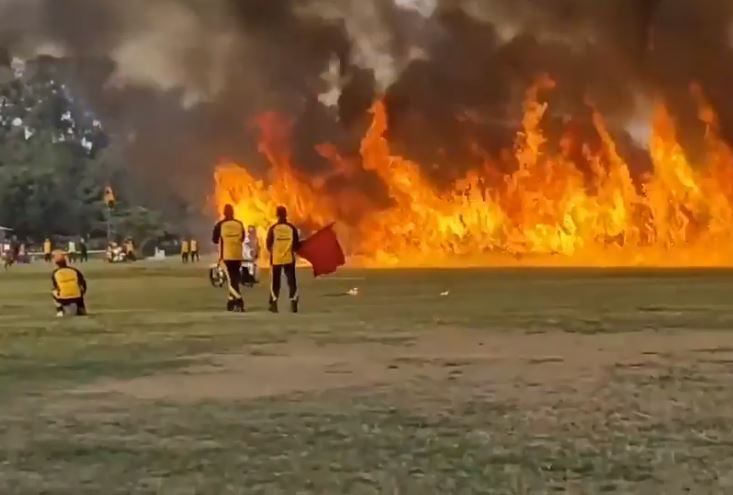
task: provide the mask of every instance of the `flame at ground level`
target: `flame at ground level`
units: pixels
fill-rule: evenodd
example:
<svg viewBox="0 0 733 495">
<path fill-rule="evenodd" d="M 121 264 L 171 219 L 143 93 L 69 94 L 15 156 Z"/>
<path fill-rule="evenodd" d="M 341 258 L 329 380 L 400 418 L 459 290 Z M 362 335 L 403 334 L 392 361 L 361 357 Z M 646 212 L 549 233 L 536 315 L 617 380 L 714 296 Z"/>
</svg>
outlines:
<svg viewBox="0 0 733 495">
<path fill-rule="evenodd" d="M 317 176 L 304 176 L 292 165 L 288 142 L 289 123 L 275 114 L 265 114 L 258 119 L 261 131 L 260 150 L 272 166 L 266 181 L 254 177 L 245 166 L 225 163 L 216 168 L 214 200 L 219 211 L 227 202 L 234 205 L 238 218 L 264 232 L 279 204 L 287 205 L 293 222 L 313 228 L 335 222 L 353 263 L 368 267 L 542 266 L 733 266 L 733 152 L 719 136 L 717 118 L 698 88 L 693 88 L 701 120 L 707 128 L 703 163 L 691 164 L 679 142 L 673 120 L 663 105 L 655 106 L 649 150 L 653 170 L 635 181 L 599 113 L 593 119 L 600 146 L 581 145 L 584 167 L 569 153 L 570 135 L 552 148 L 541 125 L 549 105 L 539 99 L 542 92 L 551 88 L 553 82 L 545 79 L 527 91 L 523 121 L 510 159 L 514 172 L 501 175 L 489 161 L 448 186 L 439 188 L 427 179 L 419 165 L 392 153 L 385 135 L 387 128 L 387 110 L 381 102 L 373 105 L 373 121 L 361 144 L 361 160 L 344 159 L 331 145 L 316 148 L 331 165 L 330 170 Z M 385 206 L 360 187 L 366 174 L 376 175 L 390 200 Z"/>
</svg>

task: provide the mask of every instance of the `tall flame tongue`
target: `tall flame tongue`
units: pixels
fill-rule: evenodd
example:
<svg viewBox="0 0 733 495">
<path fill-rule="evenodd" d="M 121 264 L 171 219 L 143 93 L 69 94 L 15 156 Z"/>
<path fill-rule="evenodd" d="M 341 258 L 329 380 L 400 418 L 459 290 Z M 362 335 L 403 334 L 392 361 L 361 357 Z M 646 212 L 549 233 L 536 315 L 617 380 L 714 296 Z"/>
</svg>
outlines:
<svg viewBox="0 0 733 495">
<path fill-rule="evenodd" d="M 333 166 L 325 175 L 304 177 L 292 164 L 289 143 L 291 123 L 275 114 L 264 114 L 258 119 L 261 135 L 259 150 L 270 162 L 269 176 L 264 181 L 256 179 L 245 167 L 231 163 L 218 166 L 215 173 L 217 209 L 228 203 L 234 204 L 237 216 L 264 232 L 278 204 L 288 205 L 293 221 L 314 228 L 337 220 L 348 249 L 360 264 L 379 267 L 406 266 L 577 265 L 606 266 L 640 265 L 659 266 L 732 266 L 733 258 L 733 151 L 720 139 L 717 117 L 698 87 L 691 89 L 699 109 L 699 116 L 706 126 L 704 163 L 692 167 L 678 141 L 673 120 L 663 105 L 655 106 L 650 151 L 653 168 L 636 185 L 627 163 L 622 159 L 601 115 L 594 112 L 593 122 L 601 143 L 598 152 L 584 145 L 583 155 L 591 170 L 584 172 L 560 142 L 559 152 L 551 153 L 541 124 L 548 107 L 539 94 L 555 85 L 545 78 L 527 91 L 521 130 L 517 133 L 512 160 L 515 172 L 502 176 L 489 163 L 440 190 L 425 177 L 419 165 L 392 153 L 385 135 L 388 130 L 386 108 L 380 101 L 372 107 L 373 121 L 361 145 L 361 163 L 354 163 L 340 156 L 333 146 L 321 145 L 317 149 Z M 358 174 L 374 174 L 383 184 L 390 201 L 385 207 L 359 189 Z M 341 187 L 328 187 L 334 179 L 340 180 Z"/>
</svg>

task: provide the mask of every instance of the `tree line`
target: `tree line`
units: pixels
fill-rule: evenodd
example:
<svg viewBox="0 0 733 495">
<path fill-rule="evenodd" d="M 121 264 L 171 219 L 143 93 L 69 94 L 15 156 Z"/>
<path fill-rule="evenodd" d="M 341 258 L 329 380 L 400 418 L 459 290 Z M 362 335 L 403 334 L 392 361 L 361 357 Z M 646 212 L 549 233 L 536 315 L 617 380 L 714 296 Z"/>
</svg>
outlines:
<svg viewBox="0 0 733 495">
<path fill-rule="evenodd" d="M 25 62 L 16 60 L 0 66 L 0 225 L 12 228 L 19 238 L 38 242 L 48 236 L 75 236 L 106 237 L 109 211 L 104 200 L 104 189 L 109 185 L 116 189 L 117 201 L 111 217 L 114 232 L 121 236 L 132 237 L 140 242 L 164 234 L 165 226 L 161 215 L 142 206 L 126 203 L 125 197 L 124 157 L 105 131 L 101 122 L 74 97 L 70 88 L 60 80 L 52 64 L 39 61 Z"/>
</svg>

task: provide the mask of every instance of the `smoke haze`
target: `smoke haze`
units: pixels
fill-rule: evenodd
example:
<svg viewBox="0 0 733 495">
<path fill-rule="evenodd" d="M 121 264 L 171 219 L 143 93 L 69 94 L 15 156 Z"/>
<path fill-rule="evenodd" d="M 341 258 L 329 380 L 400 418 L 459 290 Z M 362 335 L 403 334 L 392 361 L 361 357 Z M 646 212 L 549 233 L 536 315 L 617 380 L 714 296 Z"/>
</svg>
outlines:
<svg viewBox="0 0 733 495">
<path fill-rule="evenodd" d="M 0 0 L 0 43 L 13 55 L 28 57 L 44 54 L 62 58 L 69 78 L 116 136 L 122 136 L 132 172 L 155 184 L 167 184 L 169 191 L 154 190 L 158 198 L 176 197 L 197 207 L 211 189 L 211 166 L 224 157 L 264 167 L 256 149 L 253 119 L 263 111 L 278 111 L 292 119 L 295 162 L 305 170 L 318 170 L 324 162 L 313 146 L 330 141 L 345 153 L 355 152 L 368 120 L 367 109 L 376 98 L 385 97 L 390 114 L 392 143 L 401 153 L 435 165 L 432 176 L 451 176 L 476 162 L 476 146 L 492 155 L 509 145 L 519 122 L 523 91 L 540 74 L 548 74 L 559 83 L 552 96 L 551 121 L 571 122 L 583 134 L 590 126 L 589 100 L 606 116 L 628 155 L 639 142 L 626 135 L 629 124 L 653 98 L 663 98 L 684 123 L 683 130 L 695 140 L 694 107 L 688 95 L 689 83 L 698 81 L 720 114 L 725 137 L 733 137 L 733 108 L 729 96 L 733 81 L 733 50 L 731 46 L 733 4 L 722 0 L 337 0 Z"/>
</svg>

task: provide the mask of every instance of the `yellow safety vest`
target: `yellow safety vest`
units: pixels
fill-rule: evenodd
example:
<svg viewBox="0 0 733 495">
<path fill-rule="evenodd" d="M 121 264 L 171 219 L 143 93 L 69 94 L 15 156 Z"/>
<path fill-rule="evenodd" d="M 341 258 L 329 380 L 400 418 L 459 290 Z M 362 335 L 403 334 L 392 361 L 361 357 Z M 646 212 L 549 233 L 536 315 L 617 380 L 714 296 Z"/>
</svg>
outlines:
<svg viewBox="0 0 733 495">
<path fill-rule="evenodd" d="M 80 274 L 76 269 L 67 267 L 57 269 L 53 273 L 54 292 L 57 298 L 62 300 L 71 299 L 77 299 L 82 297 L 83 293 L 81 280 L 82 278 Z"/>
</svg>

